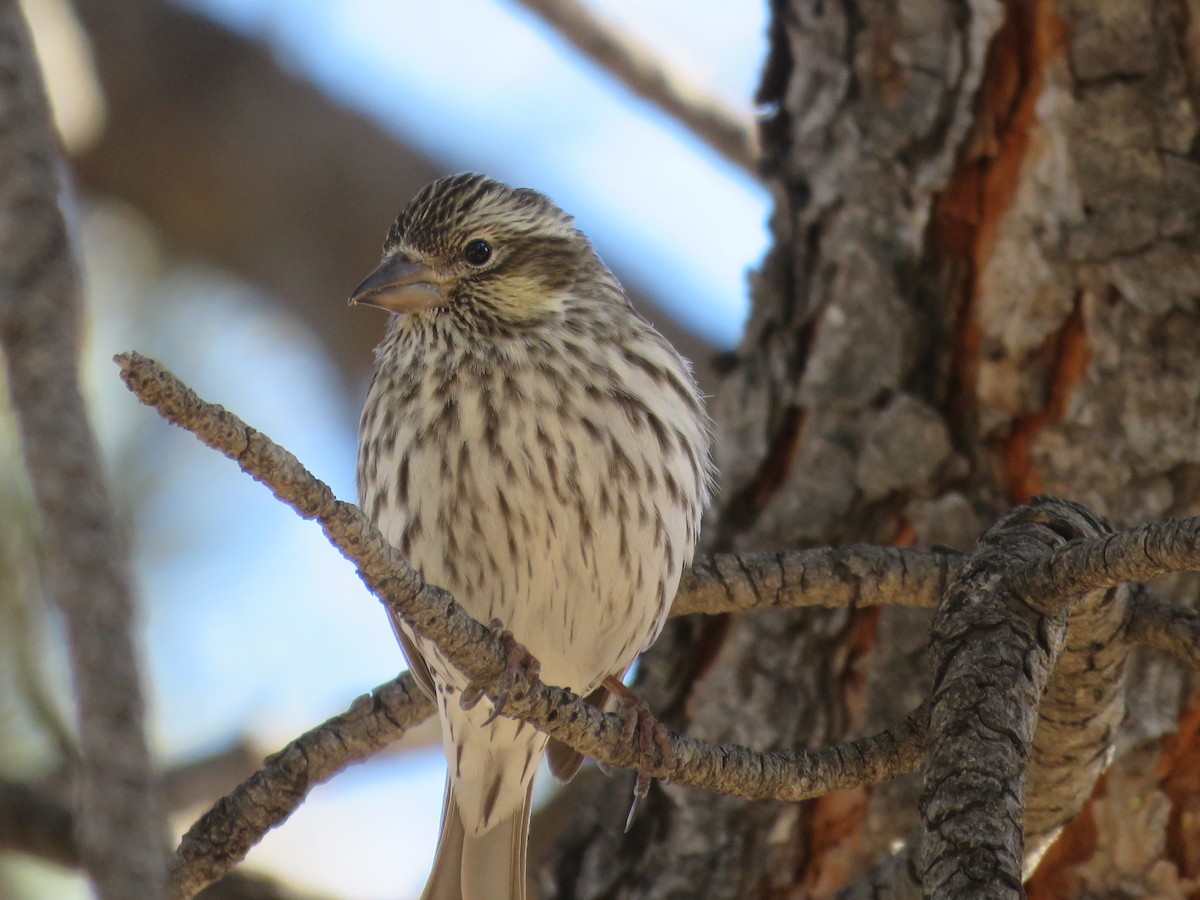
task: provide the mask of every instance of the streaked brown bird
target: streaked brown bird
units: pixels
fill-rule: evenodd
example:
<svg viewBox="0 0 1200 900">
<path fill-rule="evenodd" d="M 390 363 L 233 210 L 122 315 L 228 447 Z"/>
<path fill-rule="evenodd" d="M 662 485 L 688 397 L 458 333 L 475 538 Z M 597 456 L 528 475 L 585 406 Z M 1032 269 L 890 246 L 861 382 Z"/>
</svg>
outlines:
<svg viewBox="0 0 1200 900">
<path fill-rule="evenodd" d="M 370 518 L 427 580 L 446 588 L 480 622 L 499 621 L 540 663 L 542 680 L 588 696 L 608 679 L 619 678 L 661 630 L 682 571 L 692 555 L 711 482 L 709 421 L 687 363 L 631 306 L 623 289 L 570 218 L 535 190 L 512 188 L 475 173 L 439 179 L 422 190 L 399 216 L 385 239 L 382 262 L 350 298 L 391 312 L 361 421 L 358 478 L 360 501 Z M 393 623 L 417 681 L 438 703 L 448 775 L 437 854 L 423 896 L 426 900 L 523 898 L 532 781 L 548 737 L 522 722 L 494 716 L 490 702 L 462 703 L 467 680 L 432 645 Z M 568 778 L 579 767 L 579 755 L 558 745 L 551 767 Z"/>
</svg>

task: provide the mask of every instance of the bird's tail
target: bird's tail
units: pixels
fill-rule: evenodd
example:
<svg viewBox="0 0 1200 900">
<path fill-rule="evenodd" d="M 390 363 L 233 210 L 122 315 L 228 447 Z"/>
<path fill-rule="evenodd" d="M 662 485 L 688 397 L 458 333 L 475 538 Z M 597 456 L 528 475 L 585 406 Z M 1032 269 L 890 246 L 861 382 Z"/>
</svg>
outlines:
<svg viewBox="0 0 1200 900">
<path fill-rule="evenodd" d="M 480 836 L 471 836 L 466 833 L 448 777 L 444 796 L 442 828 L 432 869 L 421 900 L 526 900 L 526 855 L 531 808 L 532 782 L 527 786 L 524 802 L 509 815 Z"/>
</svg>

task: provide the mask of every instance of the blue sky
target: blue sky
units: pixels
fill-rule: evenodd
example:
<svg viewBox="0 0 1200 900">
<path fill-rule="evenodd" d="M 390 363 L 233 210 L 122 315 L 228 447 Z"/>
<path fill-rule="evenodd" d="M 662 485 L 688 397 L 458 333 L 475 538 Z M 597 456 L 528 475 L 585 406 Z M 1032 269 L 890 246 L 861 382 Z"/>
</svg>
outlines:
<svg viewBox="0 0 1200 900">
<path fill-rule="evenodd" d="M 90 212 L 84 238 L 94 310 L 89 375 L 103 438 L 118 466 L 141 474 L 129 503 L 137 509 L 138 576 L 145 607 L 154 740 L 166 761 L 202 753 L 246 732 L 269 751 L 347 705 L 353 697 L 392 676 L 403 663 L 382 611 L 313 524 L 301 521 L 235 467 L 135 404 L 116 382 L 110 356 L 133 347 L 162 360 L 207 398 L 224 404 L 292 450 L 344 498 L 352 499 L 358 406 L 348 408 L 336 373 L 318 342 L 248 286 L 198 265 L 165 261 L 129 214 L 109 209 Z M 346 104 L 364 111 L 454 169 L 476 169 L 545 191 L 576 218 L 614 268 L 629 273 L 717 345 L 736 344 L 747 310 L 746 274 L 765 249 L 768 197 L 760 186 L 586 62 L 516 5 L 480 0 L 425 2 L 386 0 L 189 0 L 188 5 L 273 46 L 284 61 Z M 440 753 L 369 763 L 319 789 L 296 816 L 251 853 L 249 863 L 341 897 L 392 897 L 418 893 L 433 851 L 442 785 Z M 748 110 L 765 47 L 763 3 L 608 0 L 593 5 L 637 33 L 676 64 Z"/>
<path fill-rule="evenodd" d="M 745 272 L 761 255 L 766 239 L 767 192 L 749 176 L 726 163 L 682 128 L 632 96 L 516 4 L 477 0 L 435 3 L 367 0 L 339 3 L 302 0 L 189 0 L 191 5 L 254 37 L 266 36 L 282 57 L 342 102 L 363 111 L 454 168 L 478 170 L 543 190 L 574 215 L 613 265 L 637 279 L 713 343 L 730 348 L 737 340 L 747 312 Z M 642 2 L 610 0 L 592 5 L 656 47 L 676 67 L 750 112 L 755 82 L 765 51 L 765 4 L 757 3 Z"/>
</svg>

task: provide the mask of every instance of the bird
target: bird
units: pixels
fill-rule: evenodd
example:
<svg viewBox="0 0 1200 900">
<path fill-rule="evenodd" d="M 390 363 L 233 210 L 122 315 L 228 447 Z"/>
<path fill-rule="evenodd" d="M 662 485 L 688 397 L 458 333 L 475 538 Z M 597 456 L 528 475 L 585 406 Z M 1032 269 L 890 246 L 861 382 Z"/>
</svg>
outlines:
<svg viewBox="0 0 1200 900">
<path fill-rule="evenodd" d="M 704 509 L 713 491 L 712 426 L 689 364 L 632 305 L 619 282 L 569 216 L 537 190 L 509 186 L 483 175 L 468 172 L 441 178 L 420 189 L 388 230 L 380 263 L 353 292 L 349 302 L 381 308 L 390 313 L 361 417 L 357 477 L 360 506 L 380 531 L 426 581 L 448 589 L 472 617 L 501 629 L 514 647 L 538 660 L 541 680 L 599 700 L 606 687 L 621 692 L 620 678 L 660 633 L 684 568 L 694 553 Z M 448 771 L 437 850 L 422 900 L 524 900 L 532 782 L 548 737 L 526 723 L 499 715 L 491 701 L 467 703 L 473 687 L 433 644 L 414 634 L 402 620 L 392 623 L 417 684 L 436 702 Z M 574 774 L 583 758 L 564 744 L 551 746 L 551 769 L 562 778 Z"/>
</svg>

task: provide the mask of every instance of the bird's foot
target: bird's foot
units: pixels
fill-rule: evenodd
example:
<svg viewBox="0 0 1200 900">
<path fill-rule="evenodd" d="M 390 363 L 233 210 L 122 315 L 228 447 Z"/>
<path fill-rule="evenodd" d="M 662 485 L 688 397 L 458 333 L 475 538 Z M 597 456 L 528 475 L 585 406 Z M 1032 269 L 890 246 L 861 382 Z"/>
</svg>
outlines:
<svg viewBox="0 0 1200 900">
<path fill-rule="evenodd" d="M 493 619 L 489 627 L 494 636 L 504 644 L 506 653 L 506 665 L 504 673 L 495 685 L 495 694 L 492 711 L 483 723 L 484 726 L 491 724 L 501 714 L 509 699 L 512 690 L 522 673 L 529 678 L 537 678 L 540 672 L 540 665 L 524 646 L 518 642 L 499 619 Z M 486 694 L 484 686 L 472 683 L 460 695 L 460 706 L 465 710 L 472 710 Z"/>
<path fill-rule="evenodd" d="M 638 735 L 641 754 L 634 791 L 634 796 L 625 826 L 625 832 L 628 833 L 648 793 L 652 778 L 652 769 L 656 748 L 662 752 L 664 767 L 668 770 L 674 769 L 676 762 L 671 746 L 669 730 L 653 716 L 647 703 L 642 700 L 616 677 L 610 675 L 603 683 L 620 703 L 625 734 L 629 738 Z"/>
</svg>

